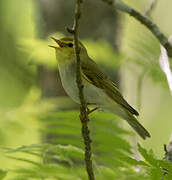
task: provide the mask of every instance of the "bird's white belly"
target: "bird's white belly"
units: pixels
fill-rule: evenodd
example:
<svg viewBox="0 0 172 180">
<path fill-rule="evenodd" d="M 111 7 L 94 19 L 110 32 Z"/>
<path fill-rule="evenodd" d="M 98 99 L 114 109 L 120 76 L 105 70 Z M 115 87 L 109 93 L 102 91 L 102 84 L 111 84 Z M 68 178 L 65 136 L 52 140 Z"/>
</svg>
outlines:
<svg viewBox="0 0 172 180">
<path fill-rule="evenodd" d="M 87 103 L 90 104 L 97 105 L 101 108 L 112 112 L 121 117 L 126 118 L 126 114 L 122 107 L 109 97 L 102 89 L 98 88 L 90 83 L 84 79 L 83 78 L 84 86 L 84 96 Z M 72 98 L 75 102 L 80 103 L 80 100 L 78 94 L 78 89 L 76 81 L 76 72 L 75 68 L 68 68 L 62 69 L 60 68 L 59 70 L 63 87 L 68 95 Z"/>
<path fill-rule="evenodd" d="M 79 97 L 78 94 L 78 89 L 76 81 L 76 75 L 75 68 L 68 68 L 64 70 L 61 70 L 60 68 L 60 74 L 63 87 L 68 95 L 72 98 L 75 102 L 80 103 Z M 92 104 L 101 104 L 102 100 L 105 99 L 107 100 L 108 97 L 107 96 L 103 91 L 103 90 L 100 89 L 88 82 L 84 79 L 83 78 L 84 88 L 84 96 L 87 103 Z"/>
</svg>

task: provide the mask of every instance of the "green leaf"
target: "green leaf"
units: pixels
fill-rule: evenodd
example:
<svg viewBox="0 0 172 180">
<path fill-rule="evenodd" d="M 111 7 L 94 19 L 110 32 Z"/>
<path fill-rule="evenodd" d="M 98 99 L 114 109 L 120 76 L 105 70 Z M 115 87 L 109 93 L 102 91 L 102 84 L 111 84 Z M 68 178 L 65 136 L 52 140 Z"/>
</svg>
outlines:
<svg viewBox="0 0 172 180">
<path fill-rule="evenodd" d="M 8 172 L 0 169 L 0 180 L 2 180 L 6 177 L 7 173 Z"/>
<path fill-rule="evenodd" d="M 158 167 L 159 167 L 159 163 L 158 162 L 154 157 L 151 150 L 149 153 L 147 150 L 140 146 L 142 145 L 138 144 L 138 149 L 141 154 L 148 163 L 153 166 Z"/>
<path fill-rule="evenodd" d="M 161 178 L 163 177 L 163 173 L 161 168 L 151 168 L 150 173 L 150 179 L 153 180 L 163 180 Z"/>
</svg>

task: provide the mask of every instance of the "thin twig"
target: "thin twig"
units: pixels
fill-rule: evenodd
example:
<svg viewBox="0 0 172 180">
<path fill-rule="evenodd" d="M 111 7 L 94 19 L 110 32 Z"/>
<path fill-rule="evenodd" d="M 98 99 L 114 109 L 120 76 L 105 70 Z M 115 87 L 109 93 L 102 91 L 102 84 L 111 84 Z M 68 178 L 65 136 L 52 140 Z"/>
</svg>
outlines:
<svg viewBox="0 0 172 180">
<path fill-rule="evenodd" d="M 142 95 L 141 97 L 142 93 L 143 82 L 146 72 L 145 68 L 138 77 L 137 84 L 136 95 L 137 93 L 136 98 L 136 103 L 137 107 L 136 105 L 138 111 L 140 112 L 141 108 L 141 103 L 142 105 L 141 99 L 142 101 Z M 138 160 L 140 160 L 141 159 L 140 154 L 137 148 L 138 141 L 137 138 L 138 140 L 137 136 L 134 136 L 132 139 L 133 146 L 134 150 L 134 157 Z M 138 118 L 139 121 L 140 117 L 140 115 Z"/>
<path fill-rule="evenodd" d="M 157 4 L 158 0 L 152 0 L 148 7 L 147 8 L 145 12 L 145 16 L 150 17 L 152 12 L 155 8 Z"/>
<path fill-rule="evenodd" d="M 142 90 L 143 82 L 146 72 L 145 68 L 141 74 L 140 74 L 138 78 L 137 89 L 137 108 L 139 112 L 141 109 L 141 96 Z"/>
<path fill-rule="evenodd" d="M 170 57 L 172 57 L 172 44 L 169 42 L 167 37 L 162 33 L 157 25 L 151 21 L 148 17 L 143 15 L 134 9 L 124 3 L 120 0 L 101 0 L 107 3 L 117 9 L 123 12 L 128 14 L 136 19 L 141 23 L 147 27 L 154 35 L 159 41 L 161 45 L 163 45 L 166 50 L 167 50 L 169 58 Z"/>
<path fill-rule="evenodd" d="M 89 132 L 88 124 L 89 120 L 87 110 L 87 105 L 85 100 L 83 91 L 84 87 L 82 83 L 81 73 L 80 69 L 81 70 L 80 50 L 78 38 L 79 18 L 80 20 L 81 14 L 81 6 L 82 0 L 76 0 L 75 15 L 73 28 L 72 30 L 68 28 L 68 32 L 72 33 L 74 37 L 74 45 L 77 63 L 76 68 L 76 81 L 78 88 L 79 92 L 80 104 L 80 118 L 82 126 L 82 135 L 84 140 L 85 148 L 85 159 L 86 169 L 88 174 L 89 180 L 95 180 L 93 169 L 91 155 L 92 157 L 91 144 L 91 140 L 89 135 L 90 131 Z"/>
</svg>

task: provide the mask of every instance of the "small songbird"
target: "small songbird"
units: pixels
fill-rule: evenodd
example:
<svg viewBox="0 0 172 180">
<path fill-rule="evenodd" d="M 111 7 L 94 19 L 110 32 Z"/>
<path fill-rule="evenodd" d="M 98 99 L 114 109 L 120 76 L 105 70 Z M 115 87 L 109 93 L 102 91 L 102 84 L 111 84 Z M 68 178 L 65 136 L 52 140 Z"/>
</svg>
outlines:
<svg viewBox="0 0 172 180">
<path fill-rule="evenodd" d="M 110 79 L 87 54 L 87 50 L 81 42 L 79 42 L 80 53 L 81 67 L 81 76 L 84 87 L 83 91 L 86 102 L 89 105 L 94 105 L 98 107 L 109 111 L 122 118 L 126 120 L 133 129 L 144 139 L 150 136 L 149 132 L 139 123 L 135 117 L 139 115 L 137 111 L 128 104 L 119 91 L 114 83 Z M 54 46 L 49 46 L 55 48 L 56 52 L 56 57 L 58 64 L 61 79 L 63 87 L 68 95 L 76 102 L 80 104 L 80 100 L 78 94 L 78 88 L 76 82 L 76 62 L 77 64 L 75 53 L 73 39 L 69 37 L 65 37 L 61 39 L 52 38 L 58 45 L 58 47 Z"/>
</svg>

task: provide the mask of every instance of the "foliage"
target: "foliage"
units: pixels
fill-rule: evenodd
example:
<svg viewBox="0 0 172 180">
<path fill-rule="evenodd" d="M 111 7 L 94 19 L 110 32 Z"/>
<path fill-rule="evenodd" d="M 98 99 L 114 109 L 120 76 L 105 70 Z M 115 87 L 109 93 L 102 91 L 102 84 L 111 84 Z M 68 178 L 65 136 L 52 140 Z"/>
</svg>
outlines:
<svg viewBox="0 0 172 180">
<path fill-rule="evenodd" d="M 48 135 L 51 139 L 52 144 L 35 144 L 27 146 L 22 146 L 18 148 L 1 148 L 8 158 L 21 162 L 26 165 L 22 167 L 16 167 L 11 170 L 7 170 L 8 174 L 12 174 L 12 180 L 37 179 L 43 180 L 41 179 L 50 180 L 48 179 L 73 180 L 80 179 L 86 180 L 87 176 L 83 160 L 84 158 L 84 154 L 83 143 L 80 134 L 80 125 L 78 115 L 78 111 L 67 111 L 63 112 L 52 112 L 40 114 L 44 126 L 41 130 L 41 133 Z M 131 156 L 133 156 L 132 149 L 129 143 L 123 138 L 127 136 L 131 136 L 131 133 L 120 127 L 119 122 L 120 120 L 112 114 L 102 112 L 92 113 L 90 120 L 91 137 L 93 141 L 92 145 L 93 147 L 93 163 L 96 174 L 96 179 L 104 180 L 105 179 L 112 180 L 116 179 L 123 180 L 156 180 L 160 180 L 163 176 L 164 180 L 172 178 L 172 164 L 169 162 L 164 160 L 160 160 L 156 158 L 152 150 L 148 151 L 138 144 L 138 150 L 144 160 L 137 160 Z M 5 176 L 7 171 L 2 171 L 2 180 Z M 163 175 L 166 171 L 168 174 Z"/>
<path fill-rule="evenodd" d="M 70 104 L 66 99 L 59 98 L 49 99 L 42 99 L 39 87 L 34 88 L 37 80 L 38 66 L 44 66 L 49 70 L 53 70 L 57 68 L 54 50 L 49 48 L 48 45 L 53 43 L 48 36 L 46 39 L 39 39 L 36 35 L 38 33 L 33 19 L 34 15 L 34 1 L 30 0 L 26 1 L 18 0 L 18 2 L 12 1 L 0 1 L 0 22 L 1 26 L 0 31 L 1 42 L 0 47 L 0 80 L 1 84 L 0 93 L 0 119 L 1 127 L 0 132 L 1 152 L 1 158 L 7 157 L 7 167 L 0 170 L 0 179 L 9 180 L 56 180 L 86 180 L 87 176 L 84 163 L 84 148 L 81 136 L 81 128 L 78 116 L 79 111 L 62 111 L 67 109 Z M 172 179 L 172 163 L 156 157 L 152 150 L 147 150 L 138 144 L 138 150 L 141 155 L 139 161 L 134 158 L 133 148 L 126 139 L 130 139 L 133 134 L 120 126 L 120 120 L 112 114 L 101 112 L 96 112 L 90 115 L 90 126 L 93 152 L 93 163 L 96 175 L 96 179 L 101 180 L 162 180 L 168 180 Z M 157 83 L 162 86 L 167 87 L 165 76 L 159 66 L 158 61 L 160 53 L 159 48 L 159 43 L 149 34 L 145 32 L 141 35 L 133 34 L 139 38 L 130 41 L 132 50 L 127 51 L 123 54 L 116 54 L 111 46 L 103 39 L 95 41 L 87 39 L 82 41 L 87 47 L 90 56 L 97 62 L 104 67 L 108 74 L 112 74 L 121 67 L 124 59 L 126 59 L 127 67 L 129 66 L 129 61 L 147 73 L 145 74 L 152 79 L 152 83 Z M 34 138 L 34 144 L 29 145 L 31 137 Z M 61 37 L 62 35 L 58 33 L 51 36 Z M 38 137 L 34 135 L 35 131 L 40 133 Z M 38 19 L 40 14 L 35 12 L 35 15 Z M 4 166 L 4 161 L 1 161 L 1 168 Z M 36 66 L 29 66 L 29 64 L 36 64 Z M 23 142 L 18 141 L 23 137 Z M 27 130 L 28 136 L 24 136 Z M 12 162 L 16 163 L 16 165 L 10 163 Z M 16 145 L 20 147 L 15 148 Z"/>
<path fill-rule="evenodd" d="M 166 79 L 164 74 L 160 67 L 159 63 L 160 51 L 160 46 L 158 42 L 156 41 L 155 37 L 146 31 L 144 31 L 144 33 L 138 36 L 136 37 L 138 38 L 133 38 L 131 45 L 131 53 L 128 58 L 130 61 L 131 62 L 135 64 L 139 67 L 144 71 L 145 71 L 146 75 L 151 78 L 153 82 L 158 83 L 164 87 L 168 87 Z"/>
</svg>

